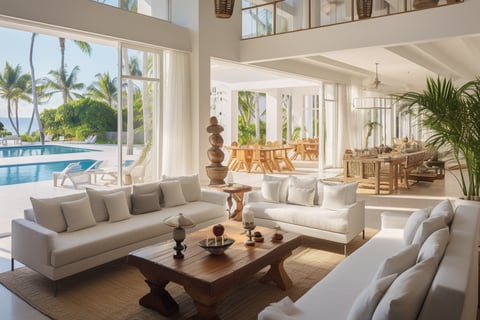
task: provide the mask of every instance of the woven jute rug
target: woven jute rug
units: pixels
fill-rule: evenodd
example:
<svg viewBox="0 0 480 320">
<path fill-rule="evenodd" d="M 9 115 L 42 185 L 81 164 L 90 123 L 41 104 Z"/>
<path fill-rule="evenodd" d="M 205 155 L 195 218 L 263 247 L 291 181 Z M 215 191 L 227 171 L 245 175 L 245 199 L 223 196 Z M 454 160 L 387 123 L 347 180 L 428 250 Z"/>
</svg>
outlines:
<svg viewBox="0 0 480 320">
<path fill-rule="evenodd" d="M 167 319 L 156 312 L 140 306 L 137 301 L 149 291 L 140 272 L 135 268 L 130 266 L 122 259 L 81 273 L 62 280 L 58 284 L 57 296 L 54 296 L 54 287 L 51 281 L 26 267 L 20 268 L 0 274 L 0 283 L 39 311 L 53 319 L 137 319 L 141 320 L 158 319 Z M 222 319 L 256 319 L 259 312 L 271 303 L 279 300 L 288 295 L 294 302 L 344 259 L 342 245 L 314 239 L 305 239 L 304 246 L 297 248 L 285 262 L 285 268 L 293 282 L 293 287 L 285 291 L 278 289 L 273 283 L 263 284 L 257 280 L 269 269 L 264 269 L 232 289 L 218 307 L 217 312 Z M 196 313 L 192 300 L 179 285 L 168 283 L 167 288 L 180 307 L 180 312 L 168 319 L 187 319 Z M 367 241 L 358 236 L 349 246 L 350 253 Z M 367 230 L 367 240 L 376 230 Z"/>
</svg>

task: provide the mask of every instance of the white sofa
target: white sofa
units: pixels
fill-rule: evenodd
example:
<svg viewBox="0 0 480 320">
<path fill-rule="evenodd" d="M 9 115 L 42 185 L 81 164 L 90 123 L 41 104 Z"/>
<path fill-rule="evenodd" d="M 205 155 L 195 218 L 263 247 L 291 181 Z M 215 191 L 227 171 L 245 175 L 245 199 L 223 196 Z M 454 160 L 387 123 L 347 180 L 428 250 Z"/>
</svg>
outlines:
<svg viewBox="0 0 480 320">
<path fill-rule="evenodd" d="M 472 320 L 477 319 L 478 285 L 478 253 L 477 228 L 480 212 L 480 207 L 461 206 L 456 208 L 450 228 L 432 228 L 433 216 L 422 221 L 417 212 L 413 215 L 388 213 L 382 214 L 382 228 L 376 235 L 342 262 L 293 304 L 288 297 L 265 308 L 258 316 L 259 320 L 300 319 L 379 319 Z M 387 284 L 374 295 L 370 295 L 370 303 L 365 303 L 366 292 L 374 287 L 374 280 L 381 269 L 395 274 L 393 282 Z M 412 252 L 413 246 L 406 243 L 407 234 L 415 234 L 420 250 Z M 439 262 L 438 267 L 430 270 L 420 268 L 433 260 Z M 442 244 L 440 234 L 450 236 Z M 443 201 L 434 208 L 445 206 L 447 202 Z M 422 243 L 422 237 L 427 239 Z"/>
<path fill-rule="evenodd" d="M 133 250 L 172 238 L 172 228 L 162 223 L 167 217 L 181 213 L 190 218 L 196 223 L 195 227 L 187 229 L 187 232 L 227 220 L 226 209 L 226 194 L 200 188 L 197 175 L 181 177 L 177 180 L 156 182 L 119 188 L 112 190 L 96 190 L 87 188 L 86 192 L 46 199 L 32 199 L 33 208 L 25 209 L 25 218 L 12 220 L 12 271 L 16 260 L 52 280 L 58 280 L 68 276 L 128 255 Z"/>
<path fill-rule="evenodd" d="M 261 190 L 257 190 L 246 193 L 244 197 L 244 212 L 252 211 L 257 225 L 273 228 L 278 227 L 283 230 L 344 244 L 345 256 L 347 252 L 347 244 L 361 232 L 364 237 L 365 219 L 365 204 L 363 200 L 357 202 L 356 195 L 357 183 L 341 184 L 327 183 L 313 177 L 298 177 L 294 176 L 284 177 L 265 175 L 262 183 Z"/>
</svg>

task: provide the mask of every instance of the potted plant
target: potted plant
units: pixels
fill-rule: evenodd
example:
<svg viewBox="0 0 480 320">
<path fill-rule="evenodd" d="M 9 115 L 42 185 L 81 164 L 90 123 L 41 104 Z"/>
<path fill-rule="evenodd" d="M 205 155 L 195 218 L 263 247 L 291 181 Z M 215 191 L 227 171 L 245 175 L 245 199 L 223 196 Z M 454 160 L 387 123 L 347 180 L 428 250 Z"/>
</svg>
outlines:
<svg viewBox="0 0 480 320">
<path fill-rule="evenodd" d="M 468 82 L 457 88 L 450 79 L 438 77 L 437 79 L 427 78 L 427 88 L 422 92 L 409 92 L 396 96 L 404 105 L 409 112 L 416 112 L 420 124 L 427 129 L 431 130 L 431 135 L 426 142 L 426 146 L 436 150 L 443 149 L 453 157 L 452 159 L 459 169 L 459 175 L 455 177 L 461 188 L 465 200 L 479 200 L 480 174 L 480 78 Z"/>
</svg>

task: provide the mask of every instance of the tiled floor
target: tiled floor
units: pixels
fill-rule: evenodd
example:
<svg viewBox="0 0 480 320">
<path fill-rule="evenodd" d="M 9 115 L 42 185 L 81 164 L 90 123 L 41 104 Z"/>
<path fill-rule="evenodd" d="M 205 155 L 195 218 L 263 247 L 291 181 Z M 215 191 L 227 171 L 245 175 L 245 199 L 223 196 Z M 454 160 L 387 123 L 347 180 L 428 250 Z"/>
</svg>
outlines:
<svg viewBox="0 0 480 320">
<path fill-rule="evenodd" d="M 410 212 L 416 209 L 430 206 L 446 197 L 453 199 L 461 194 L 457 184 L 452 175 L 448 173 L 444 180 L 437 180 L 433 183 L 423 182 L 415 184 L 409 189 L 401 189 L 391 195 L 373 195 L 371 190 L 360 189 L 358 198 L 366 201 L 366 226 L 370 228 L 379 228 L 380 221 L 379 214 L 383 211 L 403 211 Z M 36 311 L 20 299 L 0 285 L 0 301 L 1 319 L 7 320 L 11 319 L 24 320 L 48 319 Z M 51 188 L 51 181 L 49 181 L 22 188 L 21 196 L 14 192 L 10 195 L 8 201 L 2 201 L 2 214 L 6 212 L 16 212 L 10 216 L 2 218 L 9 220 L 15 216 L 22 216 L 18 208 L 23 208 L 29 205 L 28 194 L 44 194 L 48 192 L 62 193 L 73 191 L 67 188 Z M 340 170 L 327 170 L 320 175 L 316 168 L 316 162 L 309 162 L 295 161 L 297 169 L 296 174 L 311 175 L 326 178 L 333 177 L 338 174 Z M 2 237 L 0 241 L 0 272 L 10 271 L 10 237 Z M 261 184 L 262 174 L 258 173 L 246 174 L 248 173 L 234 173 L 235 182 L 247 184 L 258 188 Z M 19 197 L 13 201 L 11 197 Z M 9 211 L 9 205 L 13 207 Z"/>
</svg>

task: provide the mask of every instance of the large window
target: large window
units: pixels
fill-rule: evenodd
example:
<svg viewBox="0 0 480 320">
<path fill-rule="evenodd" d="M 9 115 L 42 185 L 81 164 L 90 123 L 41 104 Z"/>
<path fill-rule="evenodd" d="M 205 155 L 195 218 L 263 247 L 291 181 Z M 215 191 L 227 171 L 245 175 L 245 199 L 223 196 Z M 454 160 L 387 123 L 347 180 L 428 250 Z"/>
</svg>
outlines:
<svg viewBox="0 0 480 320">
<path fill-rule="evenodd" d="M 123 9 L 128 11 L 146 15 L 149 16 L 168 21 L 170 21 L 170 0 L 91 0 L 93 1 L 107 5 Z"/>
</svg>

